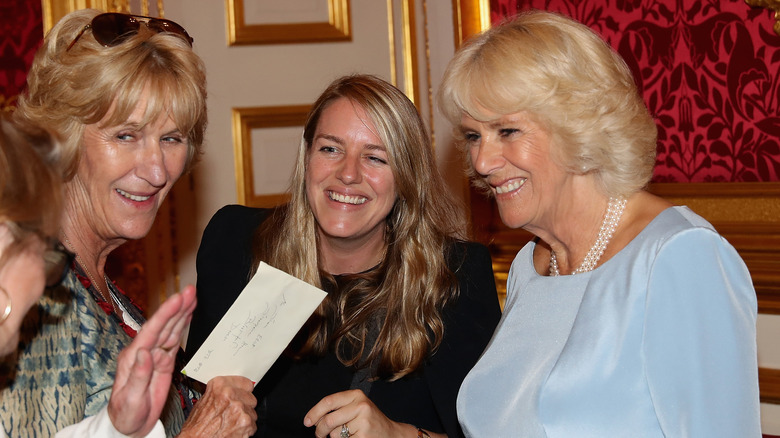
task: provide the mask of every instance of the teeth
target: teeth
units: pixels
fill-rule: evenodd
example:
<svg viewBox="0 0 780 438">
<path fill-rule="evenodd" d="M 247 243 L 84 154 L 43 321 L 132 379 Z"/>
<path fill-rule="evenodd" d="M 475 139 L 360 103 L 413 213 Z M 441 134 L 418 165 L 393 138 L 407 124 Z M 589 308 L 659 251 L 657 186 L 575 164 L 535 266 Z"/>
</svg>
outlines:
<svg viewBox="0 0 780 438">
<path fill-rule="evenodd" d="M 139 201 L 137 202 L 149 200 L 150 196 L 139 196 L 133 195 L 120 189 L 116 189 L 117 193 L 118 193 L 123 196 L 134 201 Z"/>
<path fill-rule="evenodd" d="M 525 183 L 525 179 L 521 180 L 515 180 L 507 184 L 495 188 L 496 192 L 499 194 L 507 193 L 516 190 Z"/>
<path fill-rule="evenodd" d="M 364 204 L 367 200 L 367 198 L 360 196 L 347 196 L 332 192 L 328 191 L 328 195 L 330 199 L 338 202 L 351 204 L 356 205 Z"/>
</svg>

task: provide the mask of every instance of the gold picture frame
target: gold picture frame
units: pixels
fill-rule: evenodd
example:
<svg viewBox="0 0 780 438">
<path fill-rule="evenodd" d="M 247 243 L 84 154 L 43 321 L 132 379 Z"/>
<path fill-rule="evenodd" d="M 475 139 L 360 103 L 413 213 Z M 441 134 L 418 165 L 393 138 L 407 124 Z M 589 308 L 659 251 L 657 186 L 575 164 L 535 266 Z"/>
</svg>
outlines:
<svg viewBox="0 0 780 438">
<path fill-rule="evenodd" d="M 280 106 L 233 108 L 232 112 L 236 179 L 238 202 L 243 205 L 255 207 L 272 207 L 288 201 L 290 196 L 286 193 L 266 194 L 258 194 L 254 192 L 255 180 L 252 151 L 252 130 L 256 129 L 301 126 L 301 132 L 311 105 L 293 105 L 291 106 Z M 289 147 L 298 147 L 294 144 Z"/>
<path fill-rule="evenodd" d="M 327 1 L 329 14 L 327 22 L 268 24 L 249 24 L 245 23 L 244 6 L 244 0 L 226 0 L 228 25 L 228 45 L 235 45 L 297 43 L 318 42 L 351 41 L 350 10 L 349 0 L 318 0 Z"/>
</svg>

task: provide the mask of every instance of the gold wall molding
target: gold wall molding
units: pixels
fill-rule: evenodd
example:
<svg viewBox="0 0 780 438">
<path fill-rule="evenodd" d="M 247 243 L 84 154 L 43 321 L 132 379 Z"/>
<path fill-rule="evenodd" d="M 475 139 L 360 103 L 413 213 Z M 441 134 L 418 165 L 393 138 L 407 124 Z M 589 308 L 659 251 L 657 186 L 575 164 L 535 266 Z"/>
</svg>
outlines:
<svg viewBox="0 0 780 438">
<path fill-rule="evenodd" d="M 251 135 L 253 130 L 267 128 L 300 126 L 302 131 L 310 105 L 293 105 L 291 106 L 280 106 L 233 108 L 232 113 L 234 152 L 238 202 L 244 205 L 256 207 L 270 207 L 284 203 L 290 198 L 287 193 L 259 194 L 255 193 L 254 173 Z M 297 148 L 298 144 L 289 144 L 290 148 Z"/>
<path fill-rule="evenodd" d="M 490 19 L 490 5 L 489 0 L 453 0 L 453 15 L 455 35 L 455 48 L 458 49 L 462 43 L 470 37 L 490 28 L 491 24 Z"/>
<path fill-rule="evenodd" d="M 349 0 L 320 0 L 327 2 L 329 14 L 328 22 L 298 23 L 249 24 L 245 23 L 244 0 L 226 0 L 227 13 L 228 45 L 266 44 L 345 41 L 351 40 L 350 19 L 350 7 Z"/>
<path fill-rule="evenodd" d="M 400 0 L 400 22 L 396 24 L 396 2 L 392 0 L 387 0 L 388 28 L 389 53 L 390 65 L 390 83 L 402 89 L 409 99 L 419 108 L 420 100 L 418 66 L 417 36 L 415 2 L 414 0 Z M 399 66 L 403 81 L 403 85 L 400 85 L 399 74 Z M 426 56 L 426 63 L 430 63 L 429 57 Z"/>
</svg>

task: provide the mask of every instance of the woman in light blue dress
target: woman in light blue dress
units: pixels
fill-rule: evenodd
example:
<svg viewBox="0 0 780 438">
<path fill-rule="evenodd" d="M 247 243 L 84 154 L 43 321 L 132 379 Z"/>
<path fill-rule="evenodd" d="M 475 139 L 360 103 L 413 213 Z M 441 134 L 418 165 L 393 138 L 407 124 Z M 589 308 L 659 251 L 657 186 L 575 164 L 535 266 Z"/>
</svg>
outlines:
<svg viewBox="0 0 780 438">
<path fill-rule="evenodd" d="M 523 228 L 537 236 L 517 254 L 509 274 L 505 312 L 489 346 L 461 386 L 457 404 L 459 420 L 467 435 L 478 437 L 760 437 L 759 406 L 755 333 L 757 303 L 749 272 L 733 247 L 707 222 L 687 208 L 677 207 L 645 191 L 655 163 L 656 127 L 623 60 L 589 28 L 562 16 L 535 10 L 488 31 L 463 47 L 448 66 L 439 98 L 443 110 L 452 121 L 468 156 L 473 180 L 496 200 L 503 223 L 512 228 Z"/>
</svg>

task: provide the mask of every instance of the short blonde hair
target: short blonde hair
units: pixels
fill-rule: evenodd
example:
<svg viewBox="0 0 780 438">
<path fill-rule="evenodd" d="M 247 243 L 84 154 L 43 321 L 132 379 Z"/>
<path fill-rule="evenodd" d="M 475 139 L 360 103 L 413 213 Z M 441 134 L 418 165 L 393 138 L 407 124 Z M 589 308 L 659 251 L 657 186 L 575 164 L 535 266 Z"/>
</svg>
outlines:
<svg viewBox="0 0 780 438">
<path fill-rule="evenodd" d="M 66 170 L 66 179 L 70 179 L 76 171 L 85 126 L 99 122 L 112 110 L 110 119 L 103 122 L 105 126 L 114 126 L 126 121 L 137 105 L 144 89 L 150 90 L 143 125 L 169 113 L 178 129 L 187 136 L 189 149 L 185 171 L 189 170 L 201 152 L 207 121 L 205 68 L 202 61 L 184 39 L 173 34 L 153 32 L 142 25 L 137 34 L 112 47 L 104 47 L 93 38 L 88 29 L 68 51 L 74 39 L 94 17 L 103 11 L 84 9 L 66 15 L 47 35 L 42 46 L 37 52 L 28 76 L 28 91 L 20 96 L 17 111 L 18 116 L 51 130 L 62 141 L 63 165 Z"/>
<path fill-rule="evenodd" d="M 439 95 L 439 104 L 446 117 L 456 126 L 460 125 L 462 115 L 466 114 L 477 120 L 487 121 L 484 109 L 501 114 L 527 112 L 550 131 L 557 151 L 554 157 L 571 172 L 578 174 L 593 173 L 602 191 L 608 196 L 627 195 L 643 188 L 650 180 L 655 162 L 657 128 L 640 95 L 628 66 L 614 50 L 587 26 L 555 13 L 539 11 L 528 11 L 477 36 L 458 51 L 447 67 Z"/>
</svg>

